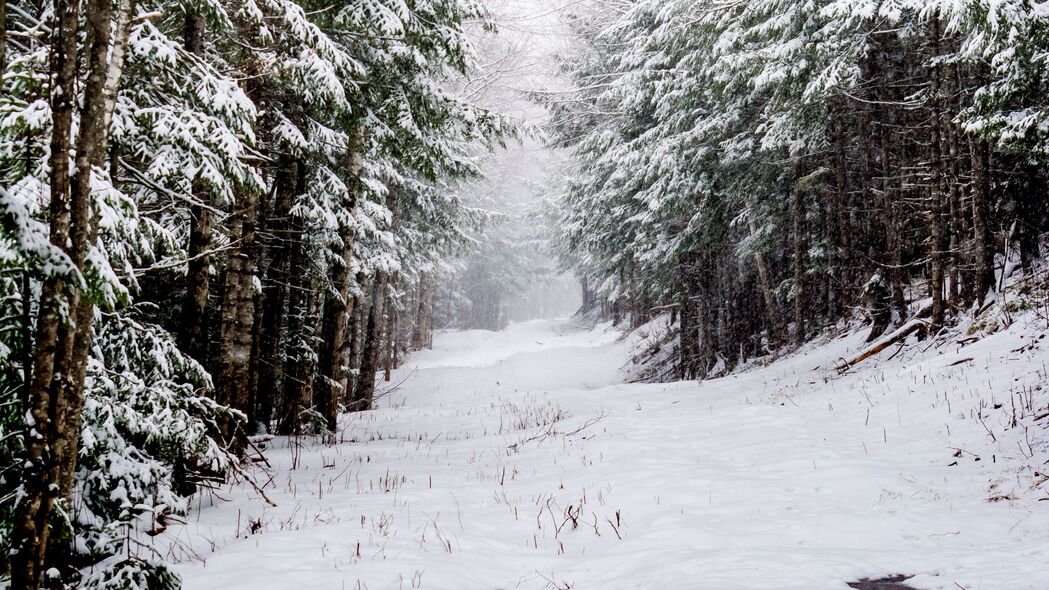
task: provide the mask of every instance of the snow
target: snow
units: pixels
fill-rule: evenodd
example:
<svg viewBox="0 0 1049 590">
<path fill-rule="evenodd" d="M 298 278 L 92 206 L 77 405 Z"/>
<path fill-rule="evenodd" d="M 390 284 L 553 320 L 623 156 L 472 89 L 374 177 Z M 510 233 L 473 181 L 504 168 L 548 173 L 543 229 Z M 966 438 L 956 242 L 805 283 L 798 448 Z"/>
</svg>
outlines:
<svg viewBox="0 0 1049 590">
<path fill-rule="evenodd" d="M 588 331 L 563 320 L 519 323 L 504 332 L 437 333 L 433 350 L 415 354 L 380 387 L 379 410 L 345 417 L 337 446 L 277 438 L 266 454 L 272 467 L 254 473 L 278 507 L 268 507 L 248 485 L 235 485 L 199 503 L 187 521 L 152 540 L 163 558 L 176 560 L 187 590 L 222 588 L 278 589 L 295 588 L 585 588 L 841 589 L 858 578 L 908 574 L 916 589 L 1045 590 L 1049 585 L 1049 518 L 1046 423 L 1031 416 L 1046 411 L 1044 325 L 1016 323 L 1007 330 L 966 346 L 915 343 L 888 361 L 894 348 L 840 376 L 833 367 L 862 348 L 862 332 L 831 340 L 765 367 L 711 381 L 653 385 L 621 383 L 630 344 L 607 324 Z"/>
</svg>

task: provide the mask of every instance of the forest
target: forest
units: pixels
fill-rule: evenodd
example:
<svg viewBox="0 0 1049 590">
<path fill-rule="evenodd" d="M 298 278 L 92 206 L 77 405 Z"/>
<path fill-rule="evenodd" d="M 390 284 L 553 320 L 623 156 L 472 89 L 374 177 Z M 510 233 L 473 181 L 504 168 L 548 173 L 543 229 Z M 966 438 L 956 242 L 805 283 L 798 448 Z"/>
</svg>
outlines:
<svg viewBox="0 0 1049 590">
<path fill-rule="evenodd" d="M 583 48 L 564 64 L 580 92 L 568 100 L 551 99 L 553 137 L 581 162 L 567 189 L 565 212 L 559 226 L 566 256 L 581 273 L 588 303 L 641 324 L 671 305 L 680 317 L 680 356 L 674 363 L 677 378 L 702 377 L 807 339 L 842 320 L 866 314 L 872 323 L 871 341 L 912 316 L 915 302 L 929 319 L 923 330 L 934 335 L 955 317 L 984 306 L 1001 286 L 994 269 L 1014 253 L 1025 270 L 1040 255 L 1039 236 L 1046 229 L 1048 16 L 1043 4 L 1019 1 L 757 1 L 700 3 L 654 0 L 574 22 Z"/>
<path fill-rule="evenodd" d="M 859 334 L 855 347 L 828 361 L 842 375 L 889 347 L 910 342 L 924 351 L 974 342 L 1049 308 L 1043 244 L 1049 221 L 1049 4 L 1032 0 L 387 0 L 0 0 L 0 516 L 1 588 L 165 589 L 182 587 L 184 570 L 156 544 L 236 488 L 277 510 L 277 452 L 288 452 L 294 472 L 307 439 L 326 470 L 325 451 L 407 435 L 369 427 L 426 392 L 509 387 L 557 389 L 542 379 L 583 379 L 590 363 L 558 373 L 556 357 L 520 373 L 495 373 L 484 385 L 416 372 L 444 366 L 434 342 L 457 329 L 481 357 L 499 348 L 534 354 L 566 332 L 529 332 L 518 323 L 577 309 L 571 326 L 597 330 L 571 347 L 608 346 L 603 330 L 641 340 L 629 352 L 638 382 L 703 384 L 792 358 L 843 334 Z M 506 448 L 555 437 L 554 424 L 569 416 L 540 404 L 533 410 L 499 398 L 479 411 L 519 412 L 516 430 L 546 429 Z M 1039 403 L 1031 392 L 1013 426 L 1035 424 L 1019 447 L 1028 468 L 1048 447 Z M 458 397 L 442 423 L 421 410 L 414 423 L 419 445 L 473 414 Z M 583 503 L 557 509 L 554 537 L 567 554 L 560 527 L 579 528 Z M 602 541 L 624 535 L 619 510 L 590 524 Z M 236 538 L 275 526 L 246 519 L 236 507 Z M 525 34 L 539 22 L 557 31 L 539 42 Z M 543 573 L 537 587 L 574 588 Z M 454 550 L 434 518 L 430 534 Z M 494 344 L 508 325 L 518 340 Z"/>
</svg>

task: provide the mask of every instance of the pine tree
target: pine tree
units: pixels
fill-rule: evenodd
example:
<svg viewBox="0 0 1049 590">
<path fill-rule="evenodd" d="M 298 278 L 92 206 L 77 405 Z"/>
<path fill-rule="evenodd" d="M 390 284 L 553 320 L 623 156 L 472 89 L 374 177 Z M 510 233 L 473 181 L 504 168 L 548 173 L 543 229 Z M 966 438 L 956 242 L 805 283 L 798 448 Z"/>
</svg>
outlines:
<svg viewBox="0 0 1049 590">
<path fill-rule="evenodd" d="M 884 2 L 877 0 L 748 1 L 729 3 L 640 0 L 611 7 L 597 0 L 580 10 L 576 35 L 581 48 L 564 68 L 578 83 L 573 95 L 538 96 L 551 107 L 553 137 L 572 151 L 578 171 L 562 200 L 564 255 L 599 295 L 612 318 L 647 295 L 676 310 L 679 375 L 704 375 L 752 356 L 776 353 L 789 329 L 797 345 L 825 325 L 847 319 L 862 294 L 873 340 L 913 312 L 918 283 L 928 290 L 933 329 L 952 321 L 953 312 L 984 298 L 993 285 L 996 234 L 1013 224 L 1005 211 L 1017 211 L 1016 249 L 1024 264 L 1038 254 L 1036 236 L 1044 224 L 1044 208 L 1033 205 L 1046 180 L 1030 166 L 1039 159 L 1041 98 L 1030 93 L 1043 75 L 1031 67 L 1044 48 L 1044 16 L 1022 2 Z M 744 313 L 734 302 L 754 296 L 763 303 L 762 314 Z"/>
<path fill-rule="evenodd" d="M 19 506 L 0 509 L 0 546 L 14 558 L 11 573 L 19 587 L 38 587 L 44 569 L 56 568 L 65 582 L 77 579 L 77 564 L 110 563 L 80 582 L 88 587 L 105 587 L 132 578 L 171 588 L 178 580 L 160 565 L 129 555 L 122 560 L 105 559 L 123 550 L 112 541 L 149 511 L 181 510 L 199 478 L 220 477 L 232 469 L 254 425 L 334 431 L 354 363 L 348 320 L 365 276 L 388 273 L 396 292 L 413 289 L 417 270 L 465 247 L 481 216 L 458 199 L 454 179 L 477 174 L 476 148 L 491 147 L 515 131 L 515 122 L 464 101 L 448 89 L 473 65 L 465 23 L 486 17 L 482 9 L 467 1 L 415 2 L 364 0 L 336 8 L 286 0 L 231 3 L 215 0 L 192 4 L 93 1 L 44 7 L 18 2 L 2 14 L 3 91 L 0 97 L 0 282 L 3 286 L 0 361 L 2 494 L 23 499 Z M 91 515 L 67 528 L 51 515 L 75 491 Z M 381 310 L 390 289 L 380 290 L 376 321 L 397 330 L 409 322 Z M 174 431 L 156 422 L 166 411 L 191 428 Z M 391 187 L 407 187 L 401 206 L 387 198 Z M 107 479 L 106 468 L 124 460 L 116 480 Z M 396 232 L 389 222 L 399 215 L 412 219 Z M 277 367 L 279 379 L 259 379 L 266 367 Z M 143 431 L 157 436 L 141 444 Z"/>
</svg>

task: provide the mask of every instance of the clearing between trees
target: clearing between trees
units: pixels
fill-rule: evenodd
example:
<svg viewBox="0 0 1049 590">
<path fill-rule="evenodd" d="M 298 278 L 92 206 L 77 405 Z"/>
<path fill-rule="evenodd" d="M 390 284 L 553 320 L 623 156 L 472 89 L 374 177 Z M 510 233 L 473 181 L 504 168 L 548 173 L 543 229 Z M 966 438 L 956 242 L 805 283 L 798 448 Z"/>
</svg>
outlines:
<svg viewBox="0 0 1049 590">
<path fill-rule="evenodd" d="M 516 324 L 506 331 L 438 332 L 432 350 L 414 353 L 377 392 L 376 410 L 342 416 L 337 445 L 309 437 L 275 438 L 248 473 L 274 505 L 269 504 L 245 481 L 199 497 L 185 525 L 175 524 L 149 541 L 183 578 L 186 590 L 224 588 L 280 589 L 295 588 L 572 588 L 847 589 L 850 582 L 907 576 L 906 587 L 1016 590 L 1049 588 L 1049 487 L 1046 483 L 1045 326 L 1026 320 L 971 344 L 935 347 L 918 344 L 880 355 L 842 374 L 838 365 L 867 347 L 860 331 L 821 341 L 767 366 L 703 382 L 626 385 L 629 352 L 647 335 L 660 329 L 658 321 L 626 337 L 606 323 L 592 329 L 563 320 Z"/>
</svg>

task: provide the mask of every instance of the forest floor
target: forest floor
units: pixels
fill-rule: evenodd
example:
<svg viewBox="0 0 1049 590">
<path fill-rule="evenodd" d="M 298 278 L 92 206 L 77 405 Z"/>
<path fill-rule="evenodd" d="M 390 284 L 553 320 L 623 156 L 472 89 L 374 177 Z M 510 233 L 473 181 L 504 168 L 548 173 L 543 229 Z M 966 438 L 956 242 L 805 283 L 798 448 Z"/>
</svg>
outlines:
<svg viewBox="0 0 1049 590">
<path fill-rule="evenodd" d="M 1049 351 L 1045 321 L 1029 320 L 972 344 L 935 347 L 913 342 L 890 359 L 894 348 L 840 376 L 834 366 L 862 348 L 862 332 L 823 342 L 765 367 L 702 383 L 624 384 L 623 368 L 632 342 L 606 326 L 586 330 L 564 320 L 523 323 L 499 333 L 475 331 L 436 334 L 434 349 L 412 355 L 386 387 L 375 411 L 346 416 L 336 446 L 310 439 L 275 439 L 266 453 L 269 464 L 250 471 L 276 507 L 242 482 L 196 503 L 186 526 L 174 526 L 150 541 L 184 578 L 186 590 L 239 589 L 594 589 L 653 588 L 847 590 L 847 582 L 905 574 L 915 589 L 1046 590 L 1049 586 L 1049 419 L 1036 417 L 1046 412 Z"/>
</svg>

